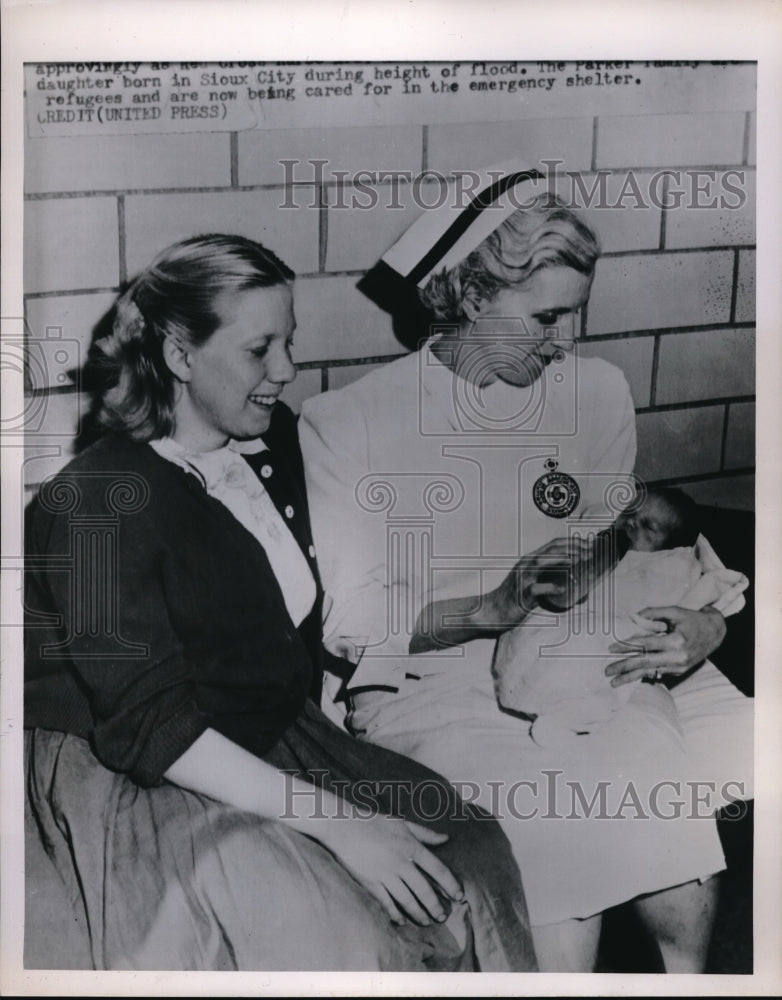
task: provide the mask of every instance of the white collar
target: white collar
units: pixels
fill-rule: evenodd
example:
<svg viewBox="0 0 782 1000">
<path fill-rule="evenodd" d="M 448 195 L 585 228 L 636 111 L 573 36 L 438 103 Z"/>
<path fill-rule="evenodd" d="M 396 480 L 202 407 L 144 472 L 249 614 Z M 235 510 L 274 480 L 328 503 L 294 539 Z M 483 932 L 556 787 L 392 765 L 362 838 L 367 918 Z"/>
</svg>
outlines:
<svg viewBox="0 0 782 1000">
<path fill-rule="evenodd" d="M 224 446 L 206 451 L 194 451 L 188 449 L 172 437 L 168 436 L 162 438 L 155 439 L 149 443 L 162 456 L 176 459 L 189 458 L 207 458 L 212 455 L 221 455 L 228 451 L 238 454 L 257 454 L 269 449 L 261 437 L 244 441 L 230 439 Z"/>
<path fill-rule="evenodd" d="M 190 450 L 170 436 L 150 441 L 150 446 L 162 457 L 170 461 L 196 476 L 207 490 L 211 491 L 220 480 L 225 477 L 228 468 L 241 455 L 258 453 L 269 449 L 260 438 L 245 442 L 231 440 L 225 445 L 218 448 L 202 452 Z"/>
<path fill-rule="evenodd" d="M 561 395 L 559 384 L 552 379 L 549 365 L 531 386 L 514 386 L 499 379 L 482 389 L 455 373 L 436 356 L 427 342 L 422 348 L 420 361 L 423 392 L 434 401 L 441 414 L 453 430 L 482 433 L 503 432 L 528 432 L 527 422 L 532 418 L 538 425 L 542 406 L 548 408 Z M 567 353 L 563 362 L 557 366 L 558 371 L 567 374 L 562 384 L 576 376 L 573 369 L 575 362 L 574 354 Z"/>
</svg>

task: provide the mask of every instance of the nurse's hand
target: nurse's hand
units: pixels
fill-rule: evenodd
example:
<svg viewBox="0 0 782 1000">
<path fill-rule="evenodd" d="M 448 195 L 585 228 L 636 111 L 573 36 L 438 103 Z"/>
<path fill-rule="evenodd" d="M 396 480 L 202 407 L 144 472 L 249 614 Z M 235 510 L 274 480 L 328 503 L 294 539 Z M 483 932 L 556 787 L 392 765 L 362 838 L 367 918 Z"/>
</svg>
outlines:
<svg viewBox="0 0 782 1000">
<path fill-rule="evenodd" d="M 660 631 L 650 635 L 637 635 L 609 646 L 609 653 L 632 653 L 609 665 L 605 671 L 614 687 L 648 677 L 658 681 L 664 676 L 674 676 L 684 674 L 702 662 L 721 645 L 726 633 L 726 623 L 721 613 L 711 608 L 693 610 L 677 607 L 645 608 L 640 612 L 641 616 L 659 623 Z"/>
<path fill-rule="evenodd" d="M 488 596 L 495 616 L 494 624 L 509 628 L 522 623 L 530 612 L 546 599 L 561 611 L 582 599 L 588 588 L 587 574 L 581 572 L 580 568 L 587 565 L 592 552 L 592 543 L 582 537 L 574 536 L 569 538 L 557 538 L 521 558 L 499 587 Z"/>
<path fill-rule="evenodd" d="M 573 537 L 555 539 L 519 560 L 498 587 L 490 592 L 434 601 L 424 606 L 419 615 L 409 646 L 409 653 L 417 654 L 458 645 L 480 638 L 493 637 L 522 623 L 543 599 L 567 593 L 572 596 L 573 587 L 563 587 L 562 581 L 581 563 L 587 561 L 592 549 L 591 543 L 584 539 Z M 545 582 L 545 572 L 556 568 L 558 582 Z M 587 575 L 580 579 L 585 589 L 588 585 Z"/>
</svg>

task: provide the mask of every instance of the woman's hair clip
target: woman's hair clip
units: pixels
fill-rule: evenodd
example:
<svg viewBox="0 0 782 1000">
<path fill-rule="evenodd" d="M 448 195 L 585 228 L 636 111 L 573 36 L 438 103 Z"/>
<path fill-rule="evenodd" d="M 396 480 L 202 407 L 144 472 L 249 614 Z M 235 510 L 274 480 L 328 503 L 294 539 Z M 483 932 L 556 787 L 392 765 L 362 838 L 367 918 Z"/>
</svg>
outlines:
<svg viewBox="0 0 782 1000">
<path fill-rule="evenodd" d="M 142 334 L 146 325 L 146 321 L 141 311 L 130 292 L 128 292 L 117 301 L 116 308 L 116 314 L 115 331 L 125 339 L 134 339 Z"/>
</svg>

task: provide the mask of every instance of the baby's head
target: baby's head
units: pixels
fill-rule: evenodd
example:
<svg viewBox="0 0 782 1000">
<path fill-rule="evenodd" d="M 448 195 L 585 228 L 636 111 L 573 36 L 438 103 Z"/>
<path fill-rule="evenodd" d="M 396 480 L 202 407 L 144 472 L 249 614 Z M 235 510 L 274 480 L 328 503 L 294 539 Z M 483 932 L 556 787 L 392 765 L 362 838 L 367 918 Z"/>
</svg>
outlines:
<svg viewBox="0 0 782 1000">
<path fill-rule="evenodd" d="M 668 486 L 648 490 L 641 504 L 620 514 L 616 521 L 616 529 L 625 535 L 631 550 L 650 552 L 694 545 L 699 533 L 696 503 L 682 491 Z"/>
</svg>

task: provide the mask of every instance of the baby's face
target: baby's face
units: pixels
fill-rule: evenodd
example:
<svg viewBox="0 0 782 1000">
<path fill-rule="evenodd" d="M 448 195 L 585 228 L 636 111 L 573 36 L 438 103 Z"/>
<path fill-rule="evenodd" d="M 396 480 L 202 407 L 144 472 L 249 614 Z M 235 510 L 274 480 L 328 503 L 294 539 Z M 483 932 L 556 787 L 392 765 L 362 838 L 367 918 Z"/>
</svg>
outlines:
<svg viewBox="0 0 782 1000">
<path fill-rule="evenodd" d="M 679 526 L 678 515 L 662 497 L 648 495 L 639 509 L 619 515 L 616 522 L 617 528 L 625 533 L 633 550 L 649 552 L 661 550 L 665 548 L 673 530 Z"/>
</svg>

